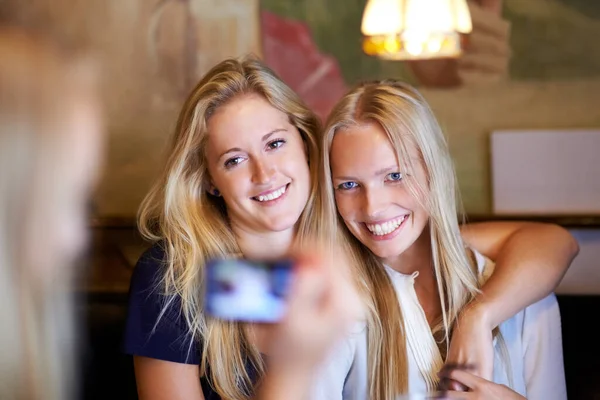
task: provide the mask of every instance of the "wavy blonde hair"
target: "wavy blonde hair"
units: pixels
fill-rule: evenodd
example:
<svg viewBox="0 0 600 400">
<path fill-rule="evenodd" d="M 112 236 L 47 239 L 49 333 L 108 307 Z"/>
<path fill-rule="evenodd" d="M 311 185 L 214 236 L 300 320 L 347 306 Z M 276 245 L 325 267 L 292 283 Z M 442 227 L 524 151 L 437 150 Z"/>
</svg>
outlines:
<svg viewBox="0 0 600 400">
<path fill-rule="evenodd" d="M 408 150 L 412 147 L 417 149 L 427 177 L 425 188 L 409 176 L 404 180 L 412 193 L 422 204 L 429 213 L 428 233 L 431 241 L 433 266 L 440 295 L 442 312 L 441 321 L 434 331 L 441 335 L 446 348 L 441 350 L 445 355 L 451 333 L 460 312 L 480 291 L 481 281 L 471 253 L 465 249 L 460 233 L 457 215 L 459 202 L 455 172 L 444 135 L 425 99 L 413 87 L 394 80 L 385 80 L 360 85 L 345 95 L 332 111 L 327 122 L 323 137 L 323 159 L 320 179 L 322 185 L 324 208 L 332 219 L 329 223 L 336 226 L 339 233 L 347 238 L 355 257 L 363 260 L 360 275 L 372 296 L 375 314 L 370 316 L 368 324 L 370 399 L 381 400 L 390 400 L 408 390 L 407 352 L 403 318 L 394 289 L 381 261 L 352 235 L 335 211 L 335 199 L 330 168 L 330 151 L 335 132 L 370 122 L 375 122 L 381 126 L 394 148 L 401 172 L 415 170 Z"/>
<path fill-rule="evenodd" d="M 19 28 L 5 26 L 0 29 L 0 291 L 2 298 L 0 309 L 0 399 L 41 399 L 60 400 L 72 398 L 75 389 L 73 377 L 76 348 L 73 327 L 72 280 L 74 271 L 71 258 L 48 242 L 46 238 L 60 221 L 52 221 L 60 212 L 63 202 L 72 200 L 69 186 L 63 180 L 64 172 L 72 166 L 69 161 L 69 139 L 66 133 L 68 120 L 73 116 L 75 103 L 94 92 L 92 70 L 80 56 L 41 36 Z M 72 206 L 83 206 L 75 202 Z"/>
<path fill-rule="evenodd" d="M 297 95 L 260 61 L 251 56 L 240 60 L 230 59 L 223 61 L 210 70 L 192 91 L 182 108 L 170 146 L 168 159 L 163 172 L 141 204 L 138 216 L 139 230 L 150 241 L 163 241 L 167 255 L 167 265 L 162 284 L 167 300 L 166 308 L 175 297 L 181 298 L 182 311 L 193 339 L 202 342 L 201 371 L 208 374 L 212 385 L 221 396 L 228 399 L 247 399 L 252 393 L 252 382 L 244 364 L 248 360 L 257 370 L 260 376 L 264 376 L 264 365 L 259 351 L 247 338 L 242 324 L 206 318 L 202 312 L 203 280 L 204 267 L 207 259 L 240 252 L 228 220 L 226 208 L 222 199 L 207 194 L 208 175 L 205 151 L 208 121 L 218 108 L 242 95 L 253 94 L 261 96 L 275 108 L 287 115 L 291 124 L 298 129 L 306 145 L 311 177 L 310 193 L 307 204 L 297 223 L 296 236 L 300 240 L 315 240 L 326 241 L 333 238 L 321 222 L 320 201 L 318 197 L 318 168 L 320 156 L 318 141 L 319 122 L 315 114 L 306 107 Z"/>
</svg>

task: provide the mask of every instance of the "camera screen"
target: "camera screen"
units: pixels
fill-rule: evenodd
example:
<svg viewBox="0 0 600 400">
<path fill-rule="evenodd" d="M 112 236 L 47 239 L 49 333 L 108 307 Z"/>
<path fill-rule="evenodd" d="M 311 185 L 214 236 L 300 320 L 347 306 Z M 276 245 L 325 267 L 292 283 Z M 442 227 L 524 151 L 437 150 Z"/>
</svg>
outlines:
<svg viewBox="0 0 600 400">
<path fill-rule="evenodd" d="M 290 286 L 293 262 L 289 260 L 285 260 L 273 262 L 265 262 L 240 259 L 224 259 L 220 260 L 213 260 L 207 263 L 207 286 L 205 302 L 207 313 L 217 318 L 229 320 L 263 322 L 275 322 L 281 319 L 285 312 L 287 294 Z"/>
</svg>

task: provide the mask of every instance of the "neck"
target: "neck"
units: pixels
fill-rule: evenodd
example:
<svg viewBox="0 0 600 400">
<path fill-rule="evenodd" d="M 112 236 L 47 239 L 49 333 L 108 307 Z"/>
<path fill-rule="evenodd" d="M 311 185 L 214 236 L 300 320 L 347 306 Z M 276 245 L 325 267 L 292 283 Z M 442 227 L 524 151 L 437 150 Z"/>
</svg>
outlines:
<svg viewBox="0 0 600 400">
<path fill-rule="evenodd" d="M 432 327 L 441 313 L 441 307 L 436 278 L 433 266 L 432 250 L 429 229 L 424 229 L 421 235 L 411 247 L 396 257 L 385 259 L 384 262 L 393 269 L 401 273 L 409 275 L 415 272 L 419 273 L 418 277 L 415 281 L 415 290 L 419 301 L 427 317 L 428 321 Z"/>
<path fill-rule="evenodd" d="M 239 226 L 233 225 L 232 228 L 237 240 L 238 245 L 245 258 L 263 259 L 265 260 L 282 258 L 288 254 L 293 242 L 295 236 L 294 227 L 284 231 L 272 232 L 251 232 Z"/>
</svg>

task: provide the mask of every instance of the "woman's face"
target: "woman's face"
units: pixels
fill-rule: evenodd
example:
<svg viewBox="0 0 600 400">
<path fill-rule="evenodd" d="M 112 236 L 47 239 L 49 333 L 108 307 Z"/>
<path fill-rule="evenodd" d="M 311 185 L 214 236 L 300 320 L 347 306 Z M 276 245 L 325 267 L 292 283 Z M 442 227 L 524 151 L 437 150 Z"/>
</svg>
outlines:
<svg viewBox="0 0 600 400">
<path fill-rule="evenodd" d="M 310 173 L 305 145 L 297 128 L 290 123 L 287 115 L 273 107 L 261 96 L 251 94 L 237 97 L 217 110 L 208 122 L 208 141 L 206 154 L 211 182 L 211 189 L 217 189 L 225 202 L 229 218 L 234 227 L 253 233 L 279 232 L 294 228 L 307 203 L 310 190 Z"/>
<path fill-rule="evenodd" d="M 91 193 L 98 177 L 101 162 L 103 129 L 101 111 L 98 100 L 89 95 L 80 95 L 73 99 L 64 99 L 64 116 L 60 123 L 61 131 L 55 146 L 48 150 L 48 163 L 40 173 L 40 182 L 35 186 L 39 193 L 38 198 L 33 200 L 39 205 L 32 207 L 31 220 L 35 222 L 31 236 L 32 243 L 31 248 L 36 249 L 30 255 L 33 259 L 33 265 L 46 265 L 50 263 L 61 269 L 79 255 L 86 245 L 88 237 L 88 207 Z"/>
<path fill-rule="evenodd" d="M 64 211 L 67 215 L 65 219 L 72 222 L 65 226 L 65 236 L 70 237 L 69 242 L 75 244 L 70 250 L 73 254 L 77 254 L 86 242 L 77 238 L 85 237 L 88 230 L 88 207 L 90 203 L 90 195 L 98 179 L 102 158 L 103 142 L 102 137 L 103 129 L 101 109 L 96 99 L 88 98 L 82 100 L 75 105 L 69 125 L 71 137 L 70 144 L 71 154 L 71 171 L 66 173 L 65 184 L 72 200 L 70 208 L 65 205 L 69 204 L 68 198 L 62 203 L 65 204 Z"/>
<path fill-rule="evenodd" d="M 418 152 L 413 148 L 410 153 L 415 170 L 406 172 L 400 168 L 395 151 L 379 123 L 366 123 L 359 126 L 337 131 L 333 139 L 330 154 L 332 177 L 338 211 L 351 233 L 376 255 L 384 259 L 393 259 L 411 247 L 420 236 L 428 222 L 428 213 L 408 189 L 405 179 L 415 179 L 418 187 L 426 187 L 426 177 Z"/>
</svg>

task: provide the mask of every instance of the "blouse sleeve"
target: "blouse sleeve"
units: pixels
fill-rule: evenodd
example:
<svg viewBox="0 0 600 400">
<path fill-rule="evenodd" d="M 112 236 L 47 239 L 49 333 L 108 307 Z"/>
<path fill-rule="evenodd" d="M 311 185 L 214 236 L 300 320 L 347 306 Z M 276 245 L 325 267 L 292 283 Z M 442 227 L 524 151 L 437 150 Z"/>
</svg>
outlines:
<svg viewBox="0 0 600 400">
<path fill-rule="evenodd" d="M 166 296 L 162 292 L 160 281 L 166 267 L 166 254 L 159 242 L 153 246 L 142 255 L 135 266 L 130 285 L 128 312 L 124 337 L 124 352 L 133 355 L 186 364 L 199 364 L 200 358 L 199 344 L 194 339 L 187 329 L 187 324 L 181 312 L 181 302 L 179 297 Z"/>
<path fill-rule="evenodd" d="M 522 326 L 517 327 L 521 333 L 523 368 L 526 394 L 528 399 L 560 400 L 567 399 L 562 347 L 561 319 L 558 303 L 554 294 L 553 294 L 524 309 L 522 319 L 514 319 L 522 322 Z M 494 263 L 474 250 L 479 271 L 485 282 L 493 272 Z"/>
<path fill-rule="evenodd" d="M 526 383 L 527 398 L 532 399 L 563 400 L 567 398 L 562 346 L 561 321 L 559 307 L 555 296 L 553 294 L 525 309 L 523 323 L 524 378 Z"/>
</svg>

